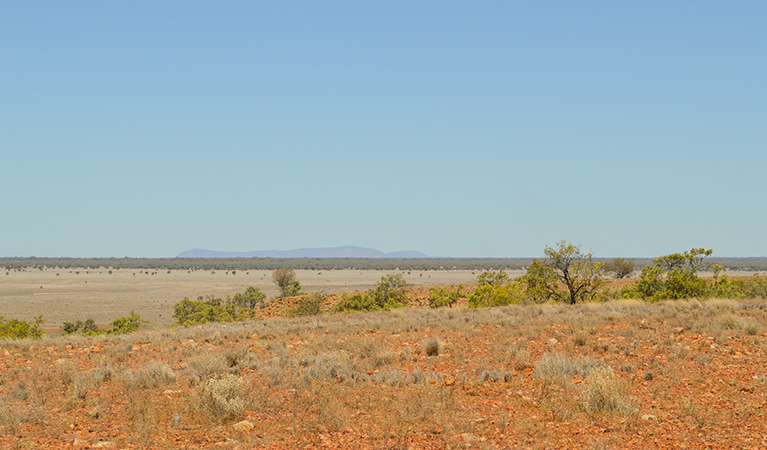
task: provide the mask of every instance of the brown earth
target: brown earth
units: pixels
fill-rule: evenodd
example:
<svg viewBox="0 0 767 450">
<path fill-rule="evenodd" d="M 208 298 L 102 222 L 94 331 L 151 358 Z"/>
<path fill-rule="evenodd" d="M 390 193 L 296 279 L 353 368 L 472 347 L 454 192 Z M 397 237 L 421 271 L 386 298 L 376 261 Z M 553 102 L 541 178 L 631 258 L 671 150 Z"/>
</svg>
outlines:
<svg viewBox="0 0 767 450">
<path fill-rule="evenodd" d="M 202 449 L 474 448 L 481 449 L 524 448 L 635 449 L 658 448 L 767 448 L 767 341 L 767 303 L 758 301 L 709 300 L 650 303 L 628 300 L 600 304 L 515 306 L 481 309 L 459 307 L 436 310 L 416 307 L 378 313 L 325 315 L 290 319 L 278 317 L 293 306 L 294 299 L 267 308 L 264 320 L 176 329 L 155 329 L 122 336 L 44 338 L 39 341 L 4 342 L 0 347 L 0 447 L 27 449 L 113 448 Z M 415 305 L 423 304 L 429 288 L 419 287 L 412 292 Z"/>
</svg>

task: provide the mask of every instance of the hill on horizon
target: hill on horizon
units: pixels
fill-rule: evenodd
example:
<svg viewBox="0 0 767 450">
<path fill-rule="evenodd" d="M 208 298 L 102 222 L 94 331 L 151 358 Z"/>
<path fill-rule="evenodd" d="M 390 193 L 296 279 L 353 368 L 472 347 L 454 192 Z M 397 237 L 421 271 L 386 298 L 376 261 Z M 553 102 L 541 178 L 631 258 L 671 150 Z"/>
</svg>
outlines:
<svg viewBox="0 0 767 450">
<path fill-rule="evenodd" d="M 417 251 L 410 251 L 408 250 L 385 253 L 378 250 L 364 247 L 348 246 L 341 247 L 319 248 L 308 248 L 288 250 L 269 250 L 242 252 L 233 252 L 199 249 L 193 249 L 182 252 L 176 256 L 180 258 L 251 258 L 255 257 L 262 258 L 429 258 L 429 256 Z"/>
</svg>

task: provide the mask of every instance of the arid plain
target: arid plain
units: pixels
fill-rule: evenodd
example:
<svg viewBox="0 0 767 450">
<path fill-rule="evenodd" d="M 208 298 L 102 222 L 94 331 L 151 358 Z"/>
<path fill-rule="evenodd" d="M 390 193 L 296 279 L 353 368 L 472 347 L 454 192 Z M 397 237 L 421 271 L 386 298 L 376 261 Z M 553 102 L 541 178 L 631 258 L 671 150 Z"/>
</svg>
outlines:
<svg viewBox="0 0 767 450">
<path fill-rule="evenodd" d="M 44 328 L 60 327 L 64 321 L 74 321 L 92 318 L 100 325 L 106 325 L 116 318 L 128 315 L 132 309 L 148 322 L 148 327 L 163 327 L 171 324 L 174 305 L 185 297 L 195 299 L 200 296 L 212 295 L 223 298 L 243 291 L 250 286 L 258 287 L 271 299 L 280 293 L 271 278 L 272 272 L 264 270 L 239 271 L 207 270 L 174 270 L 124 269 L 118 270 L 98 269 L 22 269 L 6 271 L 0 275 L 0 315 L 21 320 L 30 320 L 41 313 L 45 319 Z M 477 271 L 461 270 L 409 271 L 348 270 L 298 270 L 297 275 L 304 291 L 328 294 L 358 291 L 372 288 L 382 276 L 391 273 L 401 273 L 407 281 L 416 286 L 475 283 Z M 511 271 L 512 277 L 523 274 Z"/>
</svg>

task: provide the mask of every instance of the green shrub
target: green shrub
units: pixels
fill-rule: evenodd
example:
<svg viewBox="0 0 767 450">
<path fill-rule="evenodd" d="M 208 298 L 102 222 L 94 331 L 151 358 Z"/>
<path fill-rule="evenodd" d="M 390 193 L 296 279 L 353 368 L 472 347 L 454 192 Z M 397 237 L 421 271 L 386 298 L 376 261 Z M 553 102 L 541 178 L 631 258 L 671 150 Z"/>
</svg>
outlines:
<svg viewBox="0 0 767 450">
<path fill-rule="evenodd" d="M 111 329 L 107 332 L 110 334 L 124 334 L 133 332 L 138 330 L 142 324 L 147 321 L 142 320 L 140 316 L 133 311 L 132 310 L 130 315 L 126 317 L 121 317 L 114 320 L 111 324 Z"/>
<path fill-rule="evenodd" d="M 464 287 L 462 283 L 457 289 L 441 288 L 434 288 L 430 289 L 428 304 L 430 308 L 452 307 L 462 296 L 461 291 Z"/>
<path fill-rule="evenodd" d="M 477 276 L 477 280 L 479 285 L 484 285 L 486 284 L 494 286 L 499 286 L 507 283 L 511 281 L 505 271 L 501 270 L 497 272 L 491 271 L 485 271 L 481 273 Z"/>
<path fill-rule="evenodd" d="M 480 284 L 468 298 L 468 306 L 473 308 L 482 307 L 490 307 L 501 306 L 518 303 L 522 300 L 522 285 L 518 282 L 511 282 L 504 285 L 494 286 L 490 284 Z"/>
<path fill-rule="evenodd" d="M 521 284 L 517 282 L 511 282 L 506 272 L 501 270 L 497 272 L 487 271 L 480 273 L 477 278 L 478 282 L 478 286 L 468 298 L 468 305 L 473 308 L 480 307 L 486 307 L 501 306 L 519 302 L 522 294 Z"/>
<path fill-rule="evenodd" d="M 79 320 L 74 323 L 70 322 L 64 322 L 63 329 L 66 334 L 72 334 L 80 330 L 82 335 L 87 336 L 93 336 L 109 334 L 124 334 L 133 332 L 138 330 L 142 324 L 147 323 L 140 316 L 132 310 L 130 315 L 126 317 L 120 317 L 116 319 L 110 324 L 111 328 L 99 328 L 91 317 L 83 322 Z"/>
<path fill-rule="evenodd" d="M 63 324 L 63 331 L 67 334 L 72 334 L 78 331 L 83 326 L 83 322 L 79 320 L 75 323 L 65 321 Z"/>
<path fill-rule="evenodd" d="M 202 324 L 212 322 L 230 322 L 243 319 L 245 316 L 242 310 L 238 309 L 234 301 L 230 299 L 224 301 L 220 298 L 210 296 L 206 299 L 200 297 L 195 301 L 185 298 L 174 306 L 174 312 L 173 316 L 176 320 L 176 325 L 189 326 Z"/>
<path fill-rule="evenodd" d="M 22 321 L 17 319 L 7 319 L 0 315 L 0 339 L 20 339 L 27 338 L 40 339 L 45 332 L 38 327 L 44 322 L 43 316 L 39 315 L 31 322 Z"/>
<path fill-rule="evenodd" d="M 713 294 L 712 285 L 697 276 L 697 271 L 702 267 L 704 259 L 712 253 L 711 249 L 694 248 L 684 253 L 676 253 L 662 256 L 653 260 L 653 264 L 643 268 L 640 278 L 635 284 L 621 291 L 621 296 L 625 298 L 636 297 L 647 300 L 654 301 L 666 299 L 705 298 Z"/>
<path fill-rule="evenodd" d="M 406 289 L 408 285 L 401 274 L 384 276 L 372 291 L 354 294 L 350 296 L 344 296 L 342 301 L 336 307 L 336 311 L 369 311 L 386 310 L 406 306 L 409 302 Z"/>
<path fill-rule="evenodd" d="M 317 315 L 321 313 L 321 309 L 326 297 L 320 293 L 316 293 L 311 295 L 303 296 L 299 299 L 296 307 L 291 311 L 289 315 L 294 316 L 298 316 Z"/>
<path fill-rule="evenodd" d="M 257 307 L 262 307 L 265 305 L 266 295 L 258 288 L 250 286 L 242 293 L 238 293 L 232 298 L 236 306 L 242 308 L 253 309 Z"/>
<path fill-rule="evenodd" d="M 767 299 L 767 278 L 759 276 L 755 276 L 747 278 L 733 279 L 725 274 L 714 281 L 713 296 L 718 298 L 741 299 L 751 299 L 756 298 Z"/>
</svg>

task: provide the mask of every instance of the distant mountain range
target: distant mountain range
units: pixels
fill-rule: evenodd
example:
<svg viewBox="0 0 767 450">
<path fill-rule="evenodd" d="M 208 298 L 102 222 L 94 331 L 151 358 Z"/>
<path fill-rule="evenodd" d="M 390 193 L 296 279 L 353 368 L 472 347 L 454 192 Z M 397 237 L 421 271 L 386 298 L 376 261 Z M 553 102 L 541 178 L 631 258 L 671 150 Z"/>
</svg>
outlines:
<svg viewBox="0 0 767 450">
<path fill-rule="evenodd" d="M 284 251 L 276 250 L 241 252 L 231 252 L 211 250 L 197 249 L 188 250 L 181 253 L 176 257 L 185 258 L 250 258 L 254 257 L 265 258 L 429 258 L 429 256 L 417 251 L 401 251 L 386 253 L 370 248 L 350 246 L 342 247 L 320 248 L 313 248 L 297 249 Z"/>
</svg>

